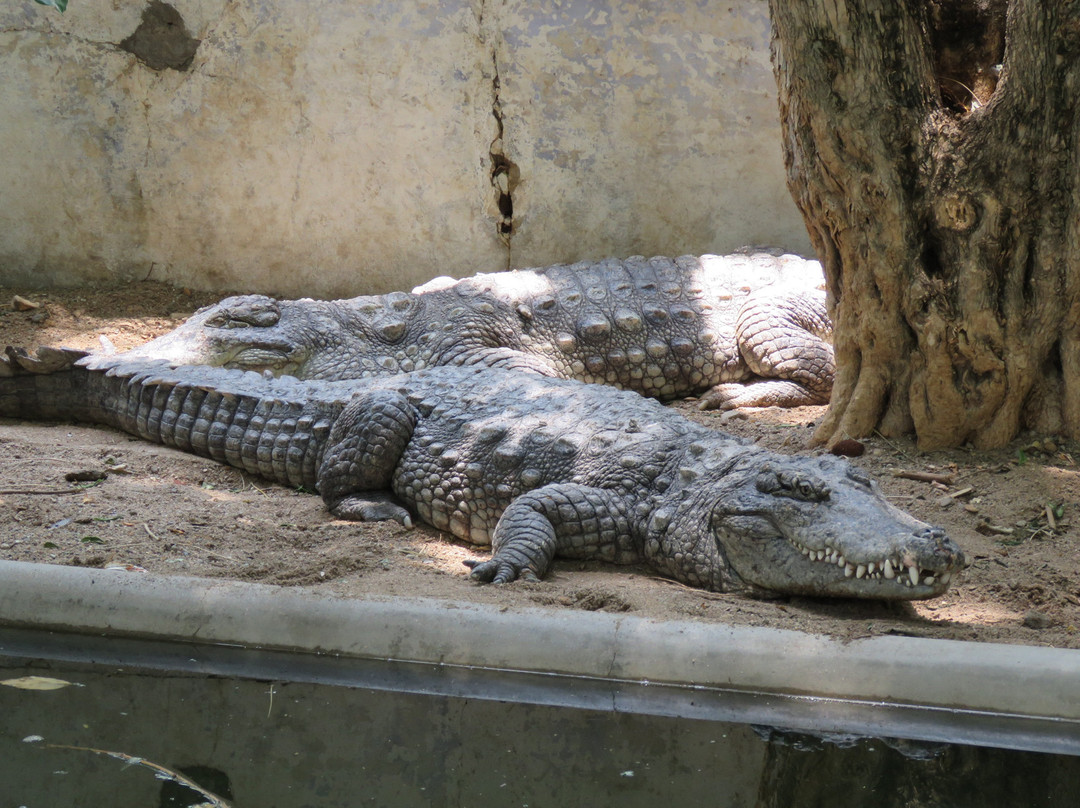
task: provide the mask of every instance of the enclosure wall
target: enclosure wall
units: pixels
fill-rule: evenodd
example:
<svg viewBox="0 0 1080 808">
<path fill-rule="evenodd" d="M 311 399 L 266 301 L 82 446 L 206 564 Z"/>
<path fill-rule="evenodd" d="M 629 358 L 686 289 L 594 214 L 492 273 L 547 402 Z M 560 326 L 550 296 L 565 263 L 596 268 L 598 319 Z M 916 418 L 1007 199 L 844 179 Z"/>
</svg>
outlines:
<svg viewBox="0 0 1080 808">
<path fill-rule="evenodd" d="M 261 291 L 284 295 L 339 296 L 406 288 L 427 278 L 608 256 L 726 252 L 746 244 L 767 244 L 809 254 L 809 241 L 785 186 L 765 0 L 578 1 L 539 4 L 508 0 L 183 0 L 139 2 L 71 0 L 65 14 L 27 0 L 0 3 L 0 268 L 0 283 L 40 286 L 151 279 L 203 289 Z"/>
</svg>

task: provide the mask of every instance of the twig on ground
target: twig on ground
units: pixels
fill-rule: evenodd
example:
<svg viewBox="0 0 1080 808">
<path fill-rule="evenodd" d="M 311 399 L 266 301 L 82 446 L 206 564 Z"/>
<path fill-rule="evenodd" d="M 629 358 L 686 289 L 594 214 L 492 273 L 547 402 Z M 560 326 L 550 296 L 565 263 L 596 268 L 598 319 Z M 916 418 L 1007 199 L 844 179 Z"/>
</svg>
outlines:
<svg viewBox="0 0 1080 808">
<path fill-rule="evenodd" d="M 945 485 L 951 485 L 954 481 L 956 475 L 945 473 L 939 473 L 903 470 L 895 470 L 891 473 L 893 477 L 931 483 L 939 483 Z"/>
<path fill-rule="evenodd" d="M 728 599 L 724 595 L 699 588 L 700 587 L 691 586 L 672 579 L 660 577 L 651 578 L 660 583 L 683 589 L 695 595 L 710 600 L 724 600 Z"/>
<path fill-rule="evenodd" d="M 910 458 L 909 453 L 902 449 L 893 441 L 886 437 L 878 430 L 874 430 L 874 436 L 886 443 L 894 452 L 905 458 Z"/>
<path fill-rule="evenodd" d="M 78 487 L 79 488 L 57 489 L 0 489 L 0 495 L 58 495 L 80 493 L 86 491 L 86 488 Z"/>
</svg>

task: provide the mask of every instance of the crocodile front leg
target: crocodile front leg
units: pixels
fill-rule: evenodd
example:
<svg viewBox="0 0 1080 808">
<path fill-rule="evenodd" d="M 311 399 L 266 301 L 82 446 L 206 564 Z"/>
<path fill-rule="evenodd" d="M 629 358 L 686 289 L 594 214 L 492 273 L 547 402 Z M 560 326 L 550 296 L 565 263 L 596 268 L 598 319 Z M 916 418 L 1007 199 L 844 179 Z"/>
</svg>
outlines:
<svg viewBox="0 0 1080 808">
<path fill-rule="evenodd" d="M 613 491 L 571 483 L 549 484 L 525 493 L 513 500 L 499 519 L 492 536 L 492 558 L 485 562 L 465 561 L 472 569 L 471 578 L 482 582 L 505 583 L 518 579 L 535 581 L 543 577 L 555 555 L 625 562 L 636 558 L 630 535 L 630 521 L 621 497 Z"/>
<path fill-rule="evenodd" d="M 834 351 L 828 340 L 832 331 L 822 294 L 805 293 L 790 295 L 759 294 L 750 297 L 740 310 L 736 325 L 736 340 L 741 357 L 750 371 L 758 377 L 740 384 L 730 383 L 718 384 L 700 398 L 698 408 L 728 410 L 743 407 L 789 407 L 824 404 L 829 401 L 835 369 Z"/>
<path fill-rule="evenodd" d="M 391 391 L 378 391 L 360 395 L 353 399 L 336 420 L 330 432 L 326 450 L 318 474 L 318 488 L 329 510 L 338 518 L 361 521 L 395 520 L 408 527 L 413 526 L 410 514 L 386 491 L 390 488 L 392 475 L 411 437 L 418 420 L 418 413 L 402 393 Z"/>
</svg>

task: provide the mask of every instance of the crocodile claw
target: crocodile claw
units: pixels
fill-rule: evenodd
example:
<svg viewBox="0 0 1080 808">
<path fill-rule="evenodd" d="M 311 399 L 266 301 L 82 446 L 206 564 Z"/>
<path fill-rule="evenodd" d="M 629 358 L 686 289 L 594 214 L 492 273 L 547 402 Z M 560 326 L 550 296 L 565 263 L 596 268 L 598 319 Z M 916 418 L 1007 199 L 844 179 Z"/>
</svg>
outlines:
<svg viewBox="0 0 1080 808">
<path fill-rule="evenodd" d="M 532 569 L 527 567 L 521 568 L 512 562 L 493 558 L 487 561 L 481 561 L 474 559 L 467 559 L 462 562 L 471 569 L 470 578 L 482 583 L 491 583 L 498 584 L 509 583 L 515 580 L 521 580 L 527 582 L 539 582 L 539 578 Z"/>
</svg>

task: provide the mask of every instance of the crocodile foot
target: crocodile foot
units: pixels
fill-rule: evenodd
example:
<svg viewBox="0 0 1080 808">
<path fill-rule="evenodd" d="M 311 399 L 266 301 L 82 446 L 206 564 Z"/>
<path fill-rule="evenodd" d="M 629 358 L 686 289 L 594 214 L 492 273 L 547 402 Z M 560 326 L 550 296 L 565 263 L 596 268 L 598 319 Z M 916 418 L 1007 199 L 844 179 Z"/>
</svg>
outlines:
<svg viewBox="0 0 1080 808">
<path fill-rule="evenodd" d="M 396 521 L 408 528 L 414 527 L 411 516 L 405 508 L 392 501 L 387 497 L 381 497 L 375 493 L 364 497 L 353 495 L 344 497 L 335 503 L 328 506 L 331 513 L 338 518 L 353 521 Z"/>
<path fill-rule="evenodd" d="M 762 380 L 748 383 L 723 383 L 715 386 L 700 397 L 697 405 L 700 410 L 730 410 L 746 407 L 792 407 L 827 404 L 829 400 L 829 389 L 822 392 L 809 389 L 796 382 L 784 380 Z"/>
<path fill-rule="evenodd" d="M 469 578 L 484 583 L 508 583 L 518 579 L 528 582 L 538 582 L 540 579 L 532 569 L 519 563 L 503 558 L 494 557 L 487 561 L 481 561 L 474 559 L 467 559 L 462 562 L 472 570 Z"/>
</svg>

